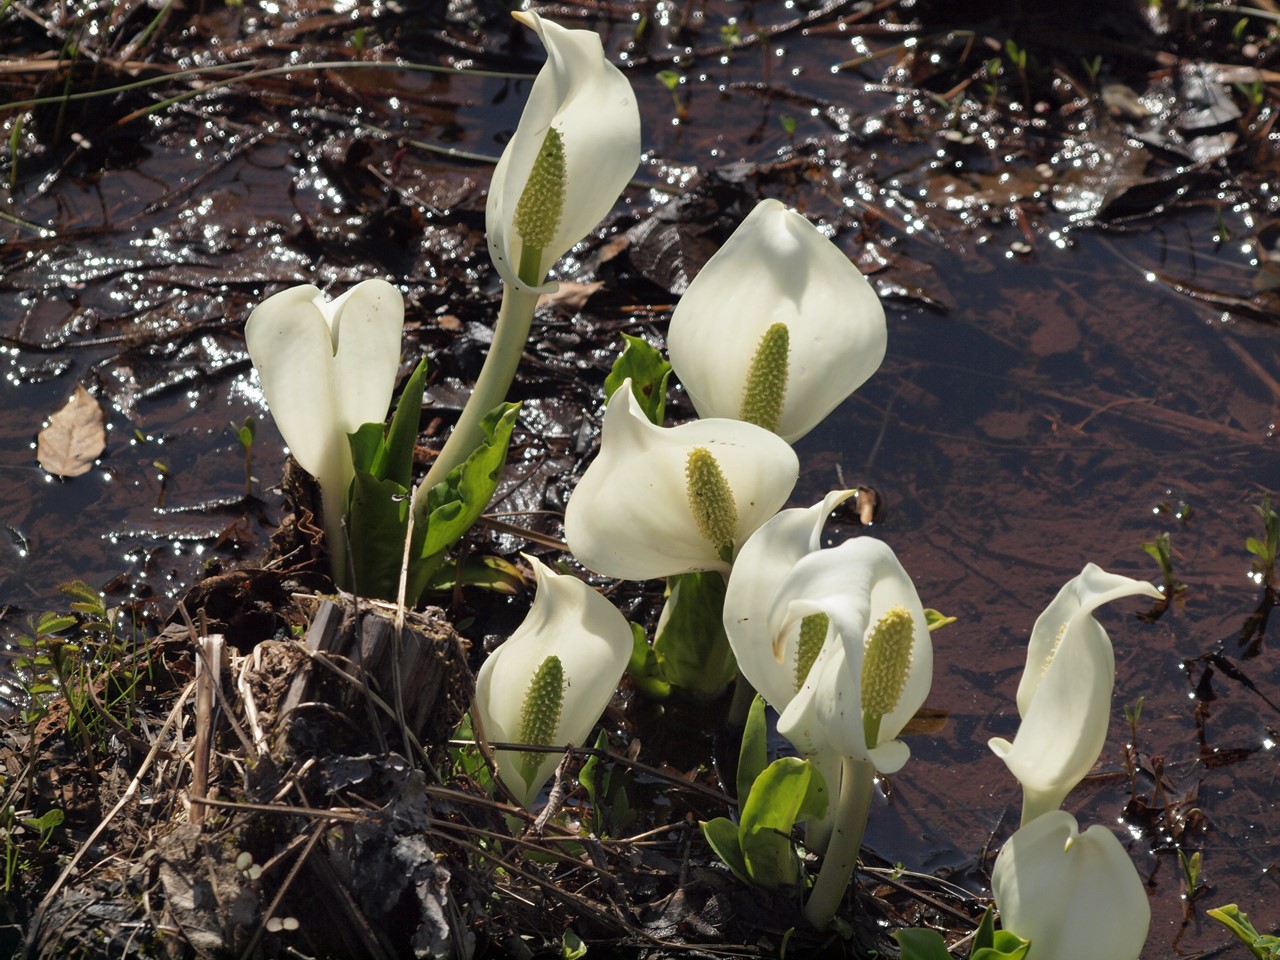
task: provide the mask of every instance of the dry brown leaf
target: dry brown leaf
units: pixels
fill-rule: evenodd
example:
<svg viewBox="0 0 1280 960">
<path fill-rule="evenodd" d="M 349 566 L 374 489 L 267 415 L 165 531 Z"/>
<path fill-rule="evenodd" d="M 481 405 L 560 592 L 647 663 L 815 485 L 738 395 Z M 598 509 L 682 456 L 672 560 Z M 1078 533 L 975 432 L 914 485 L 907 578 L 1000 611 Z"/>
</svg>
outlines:
<svg viewBox="0 0 1280 960">
<path fill-rule="evenodd" d="M 37 460 L 48 473 L 64 477 L 79 476 L 89 471 L 106 446 L 105 418 L 99 404 L 82 386 L 78 386 L 75 392 L 63 407 L 52 415 L 47 426 L 38 435 Z"/>
<path fill-rule="evenodd" d="M 583 283 L 572 281 L 560 281 L 557 290 L 551 293 L 540 295 L 537 305 L 539 308 L 550 305 L 557 305 L 573 310 L 581 310 L 593 294 L 604 285 L 602 281 Z"/>
</svg>

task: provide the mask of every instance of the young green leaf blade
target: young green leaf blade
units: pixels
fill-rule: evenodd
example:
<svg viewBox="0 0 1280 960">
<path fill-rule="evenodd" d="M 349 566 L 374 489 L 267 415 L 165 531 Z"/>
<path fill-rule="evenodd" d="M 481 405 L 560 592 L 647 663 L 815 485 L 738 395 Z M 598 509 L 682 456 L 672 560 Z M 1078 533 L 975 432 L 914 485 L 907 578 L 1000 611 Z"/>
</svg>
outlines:
<svg viewBox="0 0 1280 960">
<path fill-rule="evenodd" d="M 893 936 L 901 948 L 901 960 L 953 960 L 942 937 L 937 931 L 923 928 L 903 928 L 894 932 Z"/>
<path fill-rule="evenodd" d="M 757 777 L 743 810 L 739 831 L 739 842 L 749 875 L 756 885 L 771 890 L 799 882 L 798 865 L 790 835 L 797 821 L 820 817 L 826 812 L 828 798 L 826 784 L 821 774 L 811 762 L 792 757 L 777 759 Z"/>
<path fill-rule="evenodd" d="M 356 432 L 347 435 L 353 464 L 357 472 L 362 471 L 371 475 L 377 479 L 385 479 L 379 472 L 385 459 L 384 446 L 384 424 L 371 422 L 361 425 Z"/>
<path fill-rule="evenodd" d="M 415 529 L 406 601 L 415 604 L 431 575 L 440 564 L 445 552 L 471 528 L 487 506 L 501 478 L 512 433 L 521 406 L 517 403 L 502 403 L 488 413 L 480 424 L 485 440 L 464 462 L 449 473 L 444 480 L 427 493 L 427 522 L 424 529 Z"/>
<path fill-rule="evenodd" d="M 712 849 L 729 868 L 738 879 L 749 885 L 753 882 L 742 853 L 739 841 L 739 827 L 726 818 L 716 818 L 710 821 L 701 821 L 700 826 L 705 838 Z"/>
<path fill-rule="evenodd" d="M 745 806 L 754 783 L 768 765 L 766 707 L 763 698 L 757 695 L 752 702 L 744 729 L 740 750 L 736 781 L 737 798 L 740 814 Z"/>
<path fill-rule="evenodd" d="M 718 698 L 736 674 L 737 666 L 723 624 L 723 611 L 726 586 L 723 576 L 715 571 L 702 571 L 671 576 L 670 613 L 654 641 L 653 648 L 663 678 L 672 685 L 704 698 Z"/>
<path fill-rule="evenodd" d="M 662 425 L 665 415 L 665 405 L 668 381 L 672 370 L 671 364 L 656 349 L 643 339 L 624 333 L 623 337 L 626 345 L 605 380 L 605 396 L 606 402 L 627 378 L 631 380 L 633 394 L 652 423 Z"/>
<path fill-rule="evenodd" d="M 390 601 L 397 600 L 410 505 L 407 488 L 393 481 L 379 478 L 364 470 L 357 470 L 352 486 L 348 515 L 351 560 L 355 571 L 354 587 L 360 595 Z"/>
<path fill-rule="evenodd" d="M 428 362 L 423 358 L 417 365 L 406 382 L 392 418 L 385 440 L 385 462 L 381 464 L 380 478 L 392 480 L 408 489 L 412 486 L 412 472 Z"/>
</svg>

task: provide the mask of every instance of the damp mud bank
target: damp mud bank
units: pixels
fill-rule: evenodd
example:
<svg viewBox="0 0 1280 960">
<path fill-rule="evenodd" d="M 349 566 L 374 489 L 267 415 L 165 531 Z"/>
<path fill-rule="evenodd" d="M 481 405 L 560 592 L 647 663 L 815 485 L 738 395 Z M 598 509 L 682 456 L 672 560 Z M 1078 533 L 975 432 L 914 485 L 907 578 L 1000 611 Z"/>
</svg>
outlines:
<svg viewBox="0 0 1280 960">
<path fill-rule="evenodd" d="M 501 291 L 484 246 L 484 204 L 493 162 L 512 132 L 543 51 L 497 2 L 458 3 L 424 14 L 384 2 L 165 6 L 8 3 L 0 12 L 0 437 L 0 614 L 9 716 L 3 750 L 6 946 L 25 956 L 89 956 L 490 955 L 584 944 L 648 954 L 758 955 L 831 946 L 800 933 L 799 910 L 736 885 L 706 848 L 695 821 L 727 814 L 735 749 L 713 704 L 652 704 L 626 685 L 605 718 L 612 805 L 595 832 L 524 819 L 482 790 L 483 773 L 447 745 L 477 664 L 527 610 L 531 592 L 514 580 L 440 593 L 420 630 L 446 664 L 437 726 L 414 727 L 396 679 L 364 677 L 360 605 L 330 634 L 315 625 L 326 583 L 307 483 L 291 473 L 244 348 L 243 323 L 256 302 L 293 283 L 340 291 L 369 276 L 391 280 L 407 297 L 404 371 L 429 358 L 420 466 L 447 435 L 486 354 Z M 518 566 L 521 549 L 558 561 L 564 503 L 595 447 L 604 379 L 625 331 L 661 346 L 671 310 L 692 277 L 761 197 L 776 197 L 817 223 L 875 284 L 889 315 L 889 352 L 881 371 L 797 447 L 804 469 L 791 505 L 811 505 L 836 486 L 868 487 L 879 508 L 835 517 L 828 542 L 870 529 L 892 545 L 928 605 L 958 620 L 935 635 L 935 682 L 908 766 L 880 783 L 864 848 L 851 952 L 877 948 L 896 926 L 927 923 L 960 937 L 987 902 L 993 854 L 1017 826 L 1019 789 L 985 742 L 1018 729 L 1014 697 L 1033 620 L 1084 563 L 1163 583 L 1147 545 L 1166 535 L 1177 594 L 1163 612 L 1131 599 L 1100 614 L 1117 650 L 1112 731 L 1097 768 L 1066 804 L 1076 816 L 1117 830 L 1146 883 L 1154 919 L 1144 958 L 1252 955 L 1203 911 L 1234 901 L 1266 932 L 1280 924 L 1273 855 L 1280 825 L 1272 784 L 1280 726 L 1280 678 L 1268 620 L 1276 595 L 1245 543 L 1264 534 L 1257 507 L 1280 490 L 1277 62 L 1272 17 L 1228 5 L 1161 6 L 1051 29 L 991 4 L 678 2 L 539 4 L 544 16 L 597 31 L 638 94 L 645 133 L 642 167 L 609 218 L 556 269 L 562 292 L 540 307 L 512 398 L 524 401 L 504 484 L 466 549 Z M 106 446 L 82 475 L 59 479 L 39 464 L 36 438 L 80 386 L 100 409 Z M 213 711 L 198 719 L 197 667 L 207 635 L 226 638 Z M 211 736 L 205 794 L 192 793 L 196 737 Z M 629 613 L 654 598 L 602 583 Z M 78 663 L 85 696 L 50 696 Z M 47 663 L 17 669 L 40 636 Z M 1182 859 L 1199 853 L 1198 887 L 1190 890 Z M 580 791 L 565 802 L 585 822 L 593 813 Z M 71 641 L 63 678 L 50 658 Z M 291 692 L 302 668 L 320 687 Z M 672 416 L 693 416 L 677 389 Z"/>
</svg>

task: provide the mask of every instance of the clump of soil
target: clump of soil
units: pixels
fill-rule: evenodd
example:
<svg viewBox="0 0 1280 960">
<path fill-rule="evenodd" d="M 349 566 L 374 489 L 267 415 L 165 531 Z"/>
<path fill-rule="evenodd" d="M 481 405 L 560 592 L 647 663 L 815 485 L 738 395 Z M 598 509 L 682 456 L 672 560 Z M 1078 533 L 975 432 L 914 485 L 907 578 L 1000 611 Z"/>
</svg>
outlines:
<svg viewBox="0 0 1280 960">
<path fill-rule="evenodd" d="M 601 768 L 616 778 L 659 784 L 666 819 L 644 812 L 622 836 L 599 836 L 583 821 L 603 816 L 563 789 L 588 750 L 566 755 L 547 809 L 537 819 L 501 798 L 484 766 L 448 745 L 468 705 L 472 683 L 467 646 L 439 608 L 411 613 L 344 595 L 319 596 L 279 569 L 254 569 L 207 581 L 187 598 L 203 600 L 188 624 L 170 625 L 147 647 L 149 681 L 118 730 L 96 721 L 88 750 L 71 734 L 67 711 L 51 711 L 28 735 L 15 723 L 4 730 L 3 753 L 23 807 L 60 806 L 67 816 L 40 860 L 20 875 L 7 901 L 9 953 L 29 957 L 469 957 L 498 950 L 514 956 L 560 950 L 567 938 L 649 954 L 775 954 L 786 940 L 800 953 L 820 945 L 803 927 L 796 901 L 746 889 L 710 859 L 695 820 L 722 812 L 728 801 L 712 776 L 685 779 L 606 752 Z M 207 610 L 258 607 L 270 596 L 276 630 L 237 651 L 215 631 Z M 860 913 L 858 935 L 826 945 L 837 953 L 873 942 L 881 904 Z M 625 698 L 615 707 L 616 720 L 627 713 Z"/>
</svg>

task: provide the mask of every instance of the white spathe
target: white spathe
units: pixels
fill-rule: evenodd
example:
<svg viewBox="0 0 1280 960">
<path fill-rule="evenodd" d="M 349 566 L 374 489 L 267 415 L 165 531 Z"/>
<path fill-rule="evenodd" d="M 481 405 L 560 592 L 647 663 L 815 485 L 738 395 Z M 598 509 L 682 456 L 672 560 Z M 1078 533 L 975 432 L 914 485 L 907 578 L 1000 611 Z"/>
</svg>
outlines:
<svg viewBox="0 0 1280 960">
<path fill-rule="evenodd" d="M 610 398 L 603 421 L 600 450 L 570 496 L 565 515 L 565 539 L 576 558 L 589 569 L 606 576 L 631 580 L 651 579 L 701 570 L 729 571 L 730 565 L 718 556 L 716 548 L 700 533 L 690 503 L 685 474 L 690 452 L 703 447 L 714 456 L 732 494 L 739 524 L 734 539 L 735 554 L 748 537 L 785 504 L 799 475 L 799 460 L 789 445 L 768 430 L 736 420 L 704 419 L 668 428 L 652 424 L 634 397 L 627 379 Z"/>
<path fill-rule="evenodd" d="M 689 285 L 673 313 L 668 332 L 669 358 L 700 416 L 739 418 L 749 370 L 763 334 L 776 322 L 788 326 L 790 349 L 785 397 L 777 432 L 791 443 L 810 431 L 878 369 L 886 353 L 887 331 L 884 309 L 873 289 L 856 266 L 805 217 L 771 198 L 760 202 Z"/>
<path fill-rule="evenodd" d="M 336 530 L 354 471 L 347 436 L 366 423 L 385 421 L 399 370 L 404 309 L 401 293 L 385 280 L 365 280 L 331 301 L 312 284 L 289 288 L 268 298 L 253 310 L 245 325 L 246 346 L 261 383 L 263 393 L 280 433 L 300 466 L 320 482 L 325 507 L 326 530 Z"/>
<path fill-rule="evenodd" d="M 800 559 L 780 583 L 768 620 L 773 637 L 786 637 L 803 618 L 820 612 L 829 618 L 830 634 L 800 690 L 780 714 L 778 729 L 803 755 L 834 753 L 855 761 L 869 761 L 879 773 L 896 773 L 909 759 L 910 749 L 896 737 L 923 704 L 932 683 L 933 651 L 923 607 L 912 580 L 887 544 L 870 537 L 859 537 L 829 549 L 813 552 Z M 875 743 L 868 743 L 863 729 L 862 678 L 866 639 L 883 617 L 894 608 L 905 608 L 912 625 L 910 662 L 901 694 L 892 709 L 883 715 Z"/>
<path fill-rule="evenodd" d="M 810 507 L 782 510 L 753 533 L 738 553 L 726 589 L 723 619 L 725 630 L 740 670 L 749 683 L 777 712 L 785 709 L 797 692 L 797 652 L 800 624 L 791 623 L 785 636 L 775 638 L 770 628 L 770 613 L 778 587 L 798 560 L 820 549 L 822 530 L 832 510 L 856 493 L 853 489 L 830 492 L 821 502 Z"/>
<path fill-rule="evenodd" d="M 536 575 L 536 597 L 524 621 L 483 663 L 477 676 L 473 703 L 486 739 L 492 743 L 518 743 L 526 694 L 535 673 L 548 657 L 558 657 L 564 672 L 563 702 L 556 727 L 545 746 L 582 745 L 605 709 L 626 668 L 632 648 L 632 632 L 626 620 L 610 602 L 584 582 L 571 576 L 556 574 L 533 557 L 525 557 Z M 504 783 L 526 807 L 531 806 L 562 757 L 553 751 L 545 754 L 531 782 L 526 784 L 520 772 L 520 752 L 509 750 L 495 750 L 495 764 Z"/>
<path fill-rule="evenodd" d="M 1094 824 L 1081 833 L 1075 818 L 1063 810 L 1053 810 L 1022 826 L 1002 847 L 992 871 L 992 894 L 1001 916 L 1001 927 L 1032 943 L 1028 956 L 1037 960 L 1138 960 L 1150 926 L 1150 906 L 1140 876 L 1120 842 L 1108 828 Z"/>
<path fill-rule="evenodd" d="M 543 249 L 539 279 L 560 257 L 601 222 L 637 169 L 640 157 L 640 119 L 635 95 L 627 78 L 605 57 L 600 37 L 593 31 L 565 28 L 530 11 L 513 13 L 514 17 L 536 32 L 549 57 L 536 77 L 514 135 L 505 148 L 494 170 L 486 207 L 487 240 L 491 259 L 503 280 L 523 291 L 554 292 L 556 284 L 529 285 L 518 278 L 523 242 L 513 223 L 518 203 L 550 127 L 554 126 L 562 138 L 566 165 L 565 203 L 551 244 Z"/>
<path fill-rule="evenodd" d="M 1110 720 L 1115 673 L 1114 652 L 1108 635 L 1092 614 L 1098 607 L 1113 600 L 1138 595 L 1159 599 L 1163 596 L 1153 584 L 1109 573 L 1089 562 L 1078 576 L 1069 581 L 1037 620 L 1029 642 L 1026 662 L 1016 698 L 1021 724 L 1013 742 L 993 737 L 988 744 L 1023 786 L 1023 824 L 1060 807 L 1067 794 L 1089 773 L 1103 749 Z"/>
</svg>

